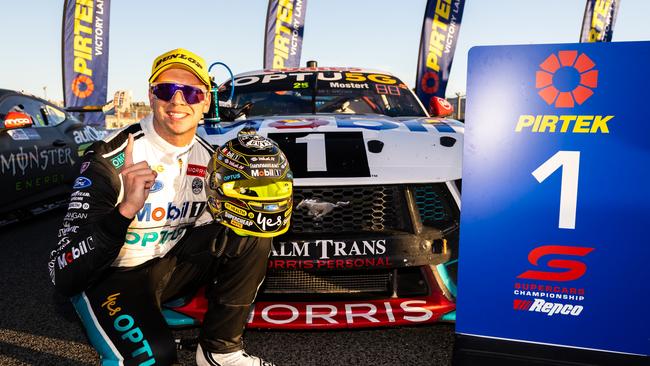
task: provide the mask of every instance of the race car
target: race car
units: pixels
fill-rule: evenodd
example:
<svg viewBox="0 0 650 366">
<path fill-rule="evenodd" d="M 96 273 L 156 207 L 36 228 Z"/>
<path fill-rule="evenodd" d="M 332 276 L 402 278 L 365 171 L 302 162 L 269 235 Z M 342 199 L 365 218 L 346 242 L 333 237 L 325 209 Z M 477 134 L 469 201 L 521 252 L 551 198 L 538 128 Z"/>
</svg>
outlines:
<svg viewBox="0 0 650 366">
<path fill-rule="evenodd" d="M 0 181 L 0 190 L 5 193 L 0 197 L 0 226 L 8 224 L 61 206 L 66 203 L 71 190 L 72 184 L 80 169 L 79 163 L 85 149 L 93 142 L 102 138 L 106 132 L 104 129 L 82 124 L 68 112 L 36 96 L 0 88 L 0 172 L 3 177 Z"/>
<path fill-rule="evenodd" d="M 233 121 L 206 123 L 199 127 L 198 134 L 216 147 L 236 137 L 239 130 L 248 127 L 275 141 L 287 156 L 294 176 L 294 204 L 290 230 L 274 240 L 266 278 L 249 316 L 248 327 L 284 329 L 322 329 L 413 325 L 455 319 L 455 272 L 458 249 L 461 165 L 464 127 L 460 121 L 430 115 L 405 83 L 389 73 L 357 68 L 312 67 L 278 70 L 265 70 L 237 75 L 219 87 L 219 101 L 244 115 Z M 171 327 L 199 324 L 207 307 L 206 299 L 200 294 L 189 299 L 181 299 L 165 306 L 163 313 Z M 260 178 L 266 175 L 263 162 L 256 162 Z M 441 99 L 442 110 L 451 106 Z"/>
</svg>

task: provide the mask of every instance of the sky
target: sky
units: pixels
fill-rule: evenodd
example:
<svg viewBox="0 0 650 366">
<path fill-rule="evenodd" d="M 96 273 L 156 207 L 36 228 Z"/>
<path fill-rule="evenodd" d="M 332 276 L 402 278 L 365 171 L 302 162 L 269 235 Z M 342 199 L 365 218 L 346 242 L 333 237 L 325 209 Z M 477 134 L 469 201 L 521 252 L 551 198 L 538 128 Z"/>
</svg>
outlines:
<svg viewBox="0 0 650 366">
<path fill-rule="evenodd" d="M 174 48 L 186 48 L 204 57 L 208 63 L 219 61 L 226 63 L 235 74 L 262 68 L 264 34 L 267 0 L 111 0 L 108 91 L 109 100 L 116 90 L 131 90 L 135 101 L 145 101 L 151 63 L 156 56 Z M 350 66 L 377 69 L 391 72 L 412 87 L 415 82 L 419 43 L 426 0 L 308 0 L 301 65 L 308 60 L 317 60 L 320 66 Z M 536 44 L 545 43 L 573 43 L 579 40 L 585 0 L 467 0 L 446 96 L 465 92 L 468 49 L 480 45 Z M 61 23 L 63 0 L 0 0 L 3 30 L 0 34 L 0 46 L 3 50 L 0 72 L 0 88 L 20 90 L 53 100 L 62 100 L 61 51 Z M 629 41 L 650 40 L 650 26 L 647 19 L 650 12 L 650 0 L 621 0 L 612 41 Z M 227 73 L 221 69 L 214 74 L 219 81 L 225 80 Z"/>
</svg>

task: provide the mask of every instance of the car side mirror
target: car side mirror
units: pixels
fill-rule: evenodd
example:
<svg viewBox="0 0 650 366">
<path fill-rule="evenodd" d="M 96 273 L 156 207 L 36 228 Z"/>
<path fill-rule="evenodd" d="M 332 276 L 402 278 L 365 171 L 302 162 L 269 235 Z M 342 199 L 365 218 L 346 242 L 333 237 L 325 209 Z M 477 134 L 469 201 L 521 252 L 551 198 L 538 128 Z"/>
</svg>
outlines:
<svg viewBox="0 0 650 366">
<path fill-rule="evenodd" d="M 27 127 L 31 127 L 33 124 L 32 118 L 28 114 L 21 112 L 9 112 L 6 116 L 3 124 L 1 127 L 1 129 L 5 130 L 23 128 Z"/>
<path fill-rule="evenodd" d="M 431 117 L 447 117 L 452 115 L 454 110 L 453 106 L 446 99 L 434 96 L 430 99 L 429 110 Z"/>
</svg>

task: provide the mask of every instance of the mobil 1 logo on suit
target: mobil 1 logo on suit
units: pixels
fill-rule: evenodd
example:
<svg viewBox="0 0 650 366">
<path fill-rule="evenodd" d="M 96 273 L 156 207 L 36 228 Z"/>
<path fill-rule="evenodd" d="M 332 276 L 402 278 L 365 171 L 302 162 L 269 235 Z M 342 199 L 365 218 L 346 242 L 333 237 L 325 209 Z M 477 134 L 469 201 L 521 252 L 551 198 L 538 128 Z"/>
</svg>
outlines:
<svg viewBox="0 0 650 366">
<path fill-rule="evenodd" d="M 650 165 L 650 122 L 644 111 L 649 95 L 647 88 L 650 74 L 639 72 L 650 55 L 650 42 L 478 47 L 470 50 L 463 176 L 463 204 L 461 232 L 457 333 L 633 354 L 648 354 L 648 313 L 644 308 L 650 299 L 643 283 L 650 274 L 643 260 L 650 257 L 645 230 L 650 219 L 650 171 L 646 167 Z"/>
</svg>

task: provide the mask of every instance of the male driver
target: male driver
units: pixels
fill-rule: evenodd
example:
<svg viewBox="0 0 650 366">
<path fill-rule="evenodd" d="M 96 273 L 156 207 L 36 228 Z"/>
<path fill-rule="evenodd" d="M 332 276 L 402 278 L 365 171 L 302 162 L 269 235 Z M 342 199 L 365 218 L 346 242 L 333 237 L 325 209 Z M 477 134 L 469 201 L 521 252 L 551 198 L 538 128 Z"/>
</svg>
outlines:
<svg viewBox="0 0 650 366">
<path fill-rule="evenodd" d="M 55 250 L 51 254 L 49 267 L 52 280 L 59 292 L 71 297 L 91 342 L 99 354 L 103 365 L 166 365 L 177 361 L 175 343 L 160 310 L 161 304 L 201 284 L 212 283 L 207 292 L 209 307 L 201 330 L 197 358 L 198 365 L 271 365 L 244 352 L 241 338 L 249 309 L 265 273 L 271 239 L 237 235 L 224 226 L 214 222 L 206 207 L 205 172 L 213 150 L 210 145 L 195 134 L 199 122 L 210 107 L 210 80 L 204 59 L 184 49 L 175 49 L 153 60 L 149 94 L 153 115 L 112 135 L 92 146 L 83 159 Z"/>
</svg>

